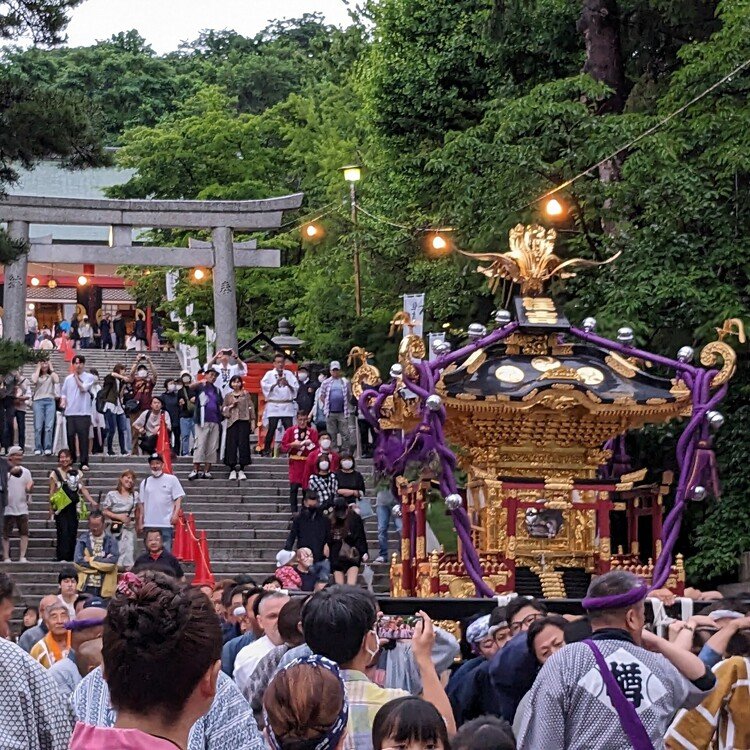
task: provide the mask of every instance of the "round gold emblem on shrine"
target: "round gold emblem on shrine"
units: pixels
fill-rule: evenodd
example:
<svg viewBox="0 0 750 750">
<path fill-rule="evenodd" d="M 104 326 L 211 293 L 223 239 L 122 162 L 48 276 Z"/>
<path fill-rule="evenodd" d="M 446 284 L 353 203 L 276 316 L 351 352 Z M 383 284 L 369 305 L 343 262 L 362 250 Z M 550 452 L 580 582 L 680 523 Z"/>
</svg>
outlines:
<svg viewBox="0 0 750 750">
<path fill-rule="evenodd" d="M 531 366 L 536 370 L 540 372 L 545 372 L 560 367 L 560 362 L 553 357 L 545 356 L 539 356 L 541 357 L 536 357 L 531 360 Z"/>
<path fill-rule="evenodd" d="M 604 378 L 604 374 L 597 368 L 585 366 L 577 369 L 577 374 L 581 381 L 590 386 L 597 385 L 603 382 Z"/>
<path fill-rule="evenodd" d="M 509 383 L 514 384 L 522 382 L 524 379 L 524 372 L 518 367 L 511 365 L 504 365 L 497 368 L 495 372 L 497 379 L 505 383 Z"/>
</svg>

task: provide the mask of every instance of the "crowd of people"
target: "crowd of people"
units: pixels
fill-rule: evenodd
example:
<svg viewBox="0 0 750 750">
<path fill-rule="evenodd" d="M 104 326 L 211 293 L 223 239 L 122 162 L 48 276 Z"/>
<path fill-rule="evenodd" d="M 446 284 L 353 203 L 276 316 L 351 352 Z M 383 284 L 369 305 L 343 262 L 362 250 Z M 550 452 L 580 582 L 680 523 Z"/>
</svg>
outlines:
<svg viewBox="0 0 750 750">
<path fill-rule="evenodd" d="M 141 351 L 158 349 L 161 344 L 161 335 L 163 330 L 156 315 L 150 341 L 144 313 L 138 311 L 132 321 L 127 321 L 119 310 L 113 314 L 103 313 L 98 321 L 85 314 L 73 313 L 70 320 L 63 318 L 49 326 L 41 327 L 31 304 L 27 310 L 24 341 L 31 348 L 45 350 L 60 349 L 64 335 L 74 349 L 86 349 L 99 348 L 107 350 L 115 349 Z"/>
<path fill-rule="evenodd" d="M 160 535 L 154 534 L 155 549 L 121 579 L 108 598 L 78 591 L 75 570 L 61 570 L 58 590 L 23 612 L 23 631 L 16 643 L 0 640 L 0 747 L 88 750 L 104 748 L 208 750 L 232 748 L 295 750 L 326 747 L 342 750 L 566 750 L 746 748 L 750 737 L 749 693 L 750 621 L 746 607 L 735 601 L 716 601 L 699 614 L 671 623 L 662 637 L 646 625 L 646 583 L 628 572 L 614 571 L 594 579 L 583 602 L 584 616 L 549 615 L 544 602 L 520 597 L 460 623 L 460 639 L 433 622 L 425 611 L 399 621 L 399 627 L 380 613 L 376 597 L 360 587 L 332 583 L 313 593 L 301 593 L 275 577 L 259 584 L 245 575 L 202 588 L 187 586 L 182 571 L 163 559 Z M 12 580 L 3 572 L 0 576 L 0 632 L 7 639 L 16 593 Z"/>
</svg>

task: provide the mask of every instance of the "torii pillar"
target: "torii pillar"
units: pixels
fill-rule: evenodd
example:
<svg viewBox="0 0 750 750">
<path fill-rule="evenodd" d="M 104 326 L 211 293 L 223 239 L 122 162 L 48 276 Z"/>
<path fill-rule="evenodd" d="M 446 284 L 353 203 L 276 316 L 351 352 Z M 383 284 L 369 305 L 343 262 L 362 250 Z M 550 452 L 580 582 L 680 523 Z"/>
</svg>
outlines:
<svg viewBox="0 0 750 750">
<path fill-rule="evenodd" d="M 14 261 L 6 265 L 3 304 L 3 339 L 23 343 L 25 336 L 28 254 L 24 252 Z M 8 234 L 11 239 L 29 241 L 29 223 L 25 221 L 14 220 L 8 222 Z"/>
<path fill-rule="evenodd" d="M 233 233 L 232 229 L 227 227 L 217 227 L 212 230 L 212 241 L 214 253 L 213 283 L 214 316 L 216 336 L 216 350 L 229 349 L 236 351 L 238 346 L 238 336 L 237 327 L 238 311 L 237 307 Z"/>
</svg>

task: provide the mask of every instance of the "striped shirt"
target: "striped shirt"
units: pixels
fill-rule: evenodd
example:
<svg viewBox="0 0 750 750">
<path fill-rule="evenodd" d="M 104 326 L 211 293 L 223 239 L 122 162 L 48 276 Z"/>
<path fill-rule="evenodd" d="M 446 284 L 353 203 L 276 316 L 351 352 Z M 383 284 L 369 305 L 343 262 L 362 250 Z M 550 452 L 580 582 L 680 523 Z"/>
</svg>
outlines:
<svg viewBox="0 0 750 750">
<path fill-rule="evenodd" d="M 375 716 L 379 709 L 385 704 L 393 700 L 410 695 L 407 691 L 398 689 L 382 688 L 368 679 L 364 673 L 354 670 L 341 670 L 341 675 L 344 681 L 349 705 L 349 713 L 347 733 L 344 745 L 345 750 L 373 750 L 372 739 L 372 728 Z"/>
</svg>

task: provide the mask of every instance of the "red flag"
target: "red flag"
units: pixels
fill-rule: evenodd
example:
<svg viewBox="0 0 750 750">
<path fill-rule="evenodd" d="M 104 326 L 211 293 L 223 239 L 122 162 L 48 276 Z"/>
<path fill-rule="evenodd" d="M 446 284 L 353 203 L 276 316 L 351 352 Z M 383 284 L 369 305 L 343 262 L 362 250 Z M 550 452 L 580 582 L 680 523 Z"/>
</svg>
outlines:
<svg viewBox="0 0 750 750">
<path fill-rule="evenodd" d="M 170 441 L 164 413 L 162 412 L 161 416 L 160 427 L 156 447 L 157 452 L 162 456 L 164 465 L 163 469 L 165 473 L 173 474 Z"/>
</svg>

